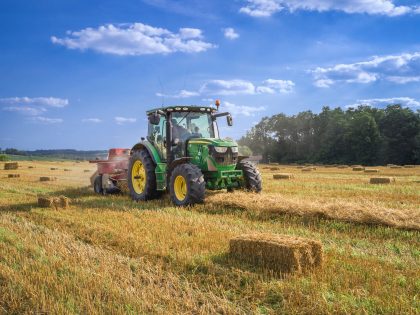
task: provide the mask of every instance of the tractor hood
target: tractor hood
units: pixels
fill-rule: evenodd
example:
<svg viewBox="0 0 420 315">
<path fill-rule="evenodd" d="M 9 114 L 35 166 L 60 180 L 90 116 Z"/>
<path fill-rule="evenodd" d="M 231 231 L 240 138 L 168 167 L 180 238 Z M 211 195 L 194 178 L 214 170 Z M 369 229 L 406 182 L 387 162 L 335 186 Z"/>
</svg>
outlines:
<svg viewBox="0 0 420 315">
<path fill-rule="evenodd" d="M 229 139 L 209 138 L 194 138 L 190 140 L 189 139 L 189 144 L 204 144 L 216 146 L 227 147 L 237 147 L 238 145 L 236 141 Z"/>
</svg>

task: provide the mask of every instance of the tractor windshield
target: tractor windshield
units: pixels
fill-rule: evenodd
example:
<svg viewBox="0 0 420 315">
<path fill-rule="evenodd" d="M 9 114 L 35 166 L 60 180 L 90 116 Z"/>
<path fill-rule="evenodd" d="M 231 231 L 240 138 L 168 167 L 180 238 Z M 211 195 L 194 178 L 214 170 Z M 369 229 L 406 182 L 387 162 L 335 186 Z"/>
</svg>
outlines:
<svg viewBox="0 0 420 315">
<path fill-rule="evenodd" d="M 215 122 L 209 113 L 191 112 L 173 112 L 171 116 L 173 128 L 173 138 L 177 138 L 183 142 L 189 138 L 218 138 L 218 133 L 217 126 Z"/>
</svg>

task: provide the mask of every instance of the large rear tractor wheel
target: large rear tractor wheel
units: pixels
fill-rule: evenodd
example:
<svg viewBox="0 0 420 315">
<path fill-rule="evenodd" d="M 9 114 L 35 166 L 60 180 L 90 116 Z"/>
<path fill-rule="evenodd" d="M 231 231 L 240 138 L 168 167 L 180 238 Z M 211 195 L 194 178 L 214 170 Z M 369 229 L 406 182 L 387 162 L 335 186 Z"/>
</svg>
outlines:
<svg viewBox="0 0 420 315">
<path fill-rule="evenodd" d="M 205 184 L 204 177 L 200 169 L 196 166 L 192 164 L 184 163 L 179 165 L 174 168 L 171 174 L 170 181 L 170 187 L 169 187 L 171 199 L 174 204 L 178 206 L 186 206 L 204 202 L 205 194 Z"/>
<path fill-rule="evenodd" d="M 132 199 L 136 201 L 144 201 L 152 199 L 158 196 L 157 190 L 155 170 L 155 166 L 147 150 L 143 149 L 143 150 L 136 151 L 131 155 L 129 163 L 128 172 L 128 186 Z"/>
<path fill-rule="evenodd" d="M 260 172 L 254 164 L 248 161 L 243 161 L 239 162 L 236 168 L 243 171 L 244 181 L 244 188 L 249 191 L 256 192 L 261 192 L 262 188 L 262 180 Z"/>
</svg>

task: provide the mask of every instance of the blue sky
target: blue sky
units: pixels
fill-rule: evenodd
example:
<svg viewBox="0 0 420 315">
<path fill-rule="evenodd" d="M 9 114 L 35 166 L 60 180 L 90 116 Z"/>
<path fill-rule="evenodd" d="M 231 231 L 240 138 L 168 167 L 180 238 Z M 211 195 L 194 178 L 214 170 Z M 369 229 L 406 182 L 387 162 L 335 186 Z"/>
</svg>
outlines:
<svg viewBox="0 0 420 315">
<path fill-rule="evenodd" d="M 130 147 L 146 134 L 145 111 L 162 104 L 209 104 L 220 98 L 223 108 L 233 112 L 235 127 L 220 126 L 222 135 L 237 139 L 263 117 L 281 112 L 292 114 L 305 110 L 319 111 L 324 105 L 345 107 L 362 103 L 378 107 L 397 102 L 416 110 L 420 108 L 420 1 L 374 0 L 233 0 L 229 1 L 169 0 L 74 0 L 70 1 L 48 0 L 0 0 L 0 148 L 15 147 L 21 149 L 52 149 L 56 148 L 105 149 L 112 147 Z"/>
</svg>

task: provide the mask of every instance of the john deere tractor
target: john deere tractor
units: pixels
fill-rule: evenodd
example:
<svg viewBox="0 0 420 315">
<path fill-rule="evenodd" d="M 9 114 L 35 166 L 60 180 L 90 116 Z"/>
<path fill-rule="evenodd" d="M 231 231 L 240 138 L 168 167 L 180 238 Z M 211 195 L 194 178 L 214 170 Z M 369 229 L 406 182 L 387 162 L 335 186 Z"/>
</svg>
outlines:
<svg viewBox="0 0 420 315">
<path fill-rule="evenodd" d="M 169 191 L 171 199 L 175 205 L 184 206 L 203 202 L 205 197 L 205 189 L 216 190 L 226 189 L 230 191 L 237 189 L 244 189 L 249 191 L 260 192 L 262 188 L 261 175 L 253 163 L 243 160 L 247 157 L 238 155 L 238 144 L 234 140 L 220 138 L 216 120 L 220 117 L 226 117 L 228 126 L 232 126 L 232 116 L 227 112 L 218 112 L 219 103 L 215 102 L 218 108 L 194 106 L 173 106 L 151 110 L 147 112 L 148 120 L 148 133 L 147 138 L 138 143 L 132 148 L 128 168 L 128 185 L 132 199 L 138 201 L 142 201 L 157 198 L 165 191 Z"/>
</svg>

